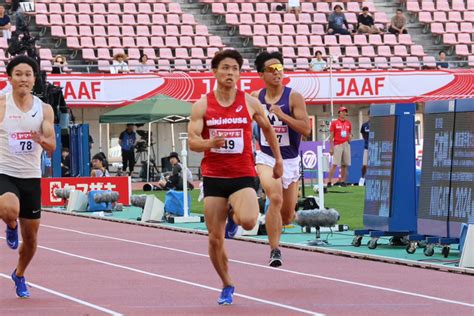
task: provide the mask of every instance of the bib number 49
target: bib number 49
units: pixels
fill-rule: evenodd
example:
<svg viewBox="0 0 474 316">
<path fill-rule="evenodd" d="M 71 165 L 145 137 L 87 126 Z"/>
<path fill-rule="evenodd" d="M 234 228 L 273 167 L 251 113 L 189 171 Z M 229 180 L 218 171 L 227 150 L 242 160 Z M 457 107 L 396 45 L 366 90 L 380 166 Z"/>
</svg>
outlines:
<svg viewBox="0 0 474 316">
<path fill-rule="evenodd" d="M 231 150 L 235 148 L 235 141 L 232 139 L 226 139 L 223 146 L 220 148 Z"/>
</svg>

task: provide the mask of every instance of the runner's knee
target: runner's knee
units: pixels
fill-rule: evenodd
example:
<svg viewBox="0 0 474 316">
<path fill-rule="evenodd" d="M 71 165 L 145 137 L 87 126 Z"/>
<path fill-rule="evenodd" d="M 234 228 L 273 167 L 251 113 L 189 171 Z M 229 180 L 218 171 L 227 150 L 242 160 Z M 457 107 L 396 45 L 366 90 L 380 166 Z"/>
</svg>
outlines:
<svg viewBox="0 0 474 316">
<path fill-rule="evenodd" d="M 245 214 L 247 215 L 240 216 L 239 219 L 239 225 L 245 230 L 249 230 L 253 229 L 257 222 L 258 216 L 258 214 L 252 215 L 254 214 Z"/>
<path fill-rule="evenodd" d="M 209 236 L 209 247 L 215 249 L 217 249 L 223 247 L 224 241 L 224 236 L 220 236 L 214 233 L 210 233 Z"/>
<path fill-rule="evenodd" d="M 272 206 L 274 206 L 276 207 L 271 209 L 277 209 L 279 212 L 283 203 L 283 198 L 281 193 L 275 192 L 276 193 L 271 193 L 271 194 L 267 196 L 269 198 L 271 207 Z"/>
<path fill-rule="evenodd" d="M 3 194 L 0 199 L 0 213 L 4 219 L 9 220 L 15 219 L 18 218 L 20 207 L 19 200 L 15 194 L 8 192 L 4 194 Z"/>
</svg>

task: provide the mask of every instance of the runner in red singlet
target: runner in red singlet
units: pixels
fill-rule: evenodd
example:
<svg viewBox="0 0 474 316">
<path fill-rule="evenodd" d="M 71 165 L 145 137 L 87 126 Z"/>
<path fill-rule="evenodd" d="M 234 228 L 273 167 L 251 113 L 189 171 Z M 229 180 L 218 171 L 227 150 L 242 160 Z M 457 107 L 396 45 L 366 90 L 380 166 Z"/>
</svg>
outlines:
<svg viewBox="0 0 474 316">
<path fill-rule="evenodd" d="M 266 138 L 276 160 L 276 164 L 273 168 L 273 178 L 280 178 L 283 172 L 282 160 L 276 136 L 263 110 L 262 106 L 257 99 L 237 89 L 236 84 L 240 77 L 240 72 L 243 62 L 242 56 L 236 50 L 226 50 L 217 54 L 212 61 L 212 69 L 217 80 L 217 89 L 199 100 L 193 106 L 190 123 L 188 128 L 190 149 L 197 152 L 204 152 L 204 158 L 201 164 L 203 179 L 205 218 L 209 234 L 209 252 L 212 263 L 223 283 L 223 290 L 218 301 L 219 305 L 232 304 L 234 288 L 233 283 L 228 272 L 228 260 L 224 245 L 224 236 L 232 237 L 235 232 L 235 228 L 239 225 L 248 230 L 256 225 L 259 211 L 259 207 L 255 190 L 255 179 L 256 175 L 254 157 L 252 149 L 252 119 L 256 121 Z M 229 203 L 233 211 L 228 213 Z"/>
</svg>

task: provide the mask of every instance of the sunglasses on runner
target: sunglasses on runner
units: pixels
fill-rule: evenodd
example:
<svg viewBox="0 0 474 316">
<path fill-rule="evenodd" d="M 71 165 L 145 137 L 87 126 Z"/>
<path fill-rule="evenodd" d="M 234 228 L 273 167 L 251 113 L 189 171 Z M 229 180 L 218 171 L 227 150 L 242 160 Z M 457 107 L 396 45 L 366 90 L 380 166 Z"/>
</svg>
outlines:
<svg viewBox="0 0 474 316">
<path fill-rule="evenodd" d="M 264 72 L 270 72 L 272 73 L 276 71 L 280 72 L 283 71 L 284 68 L 282 64 L 273 64 L 264 68 Z"/>
</svg>

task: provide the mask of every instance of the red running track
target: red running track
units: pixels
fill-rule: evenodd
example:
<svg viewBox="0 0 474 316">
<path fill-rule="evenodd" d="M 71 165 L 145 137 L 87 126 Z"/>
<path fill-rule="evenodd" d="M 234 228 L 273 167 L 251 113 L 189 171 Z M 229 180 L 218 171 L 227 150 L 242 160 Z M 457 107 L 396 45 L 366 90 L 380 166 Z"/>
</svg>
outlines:
<svg viewBox="0 0 474 316">
<path fill-rule="evenodd" d="M 0 244 L 0 315 L 34 314 L 55 315 L 100 315 L 104 314 L 147 315 L 218 315 L 222 314 L 243 315 L 286 315 L 309 314 L 345 315 L 472 315 L 474 311 L 474 278 L 470 276 L 290 249 L 283 249 L 284 265 L 281 269 L 266 267 L 269 246 L 240 241 L 226 241 L 230 261 L 230 270 L 236 284 L 236 293 L 233 306 L 218 306 L 216 302 L 221 285 L 207 255 L 207 236 L 57 214 L 44 213 L 40 230 L 39 249 L 27 273 L 27 279 L 32 285 L 30 299 L 19 299 L 15 297 L 12 281 L 8 278 L 16 264 L 17 254 L 6 246 L 2 236 Z"/>
</svg>

